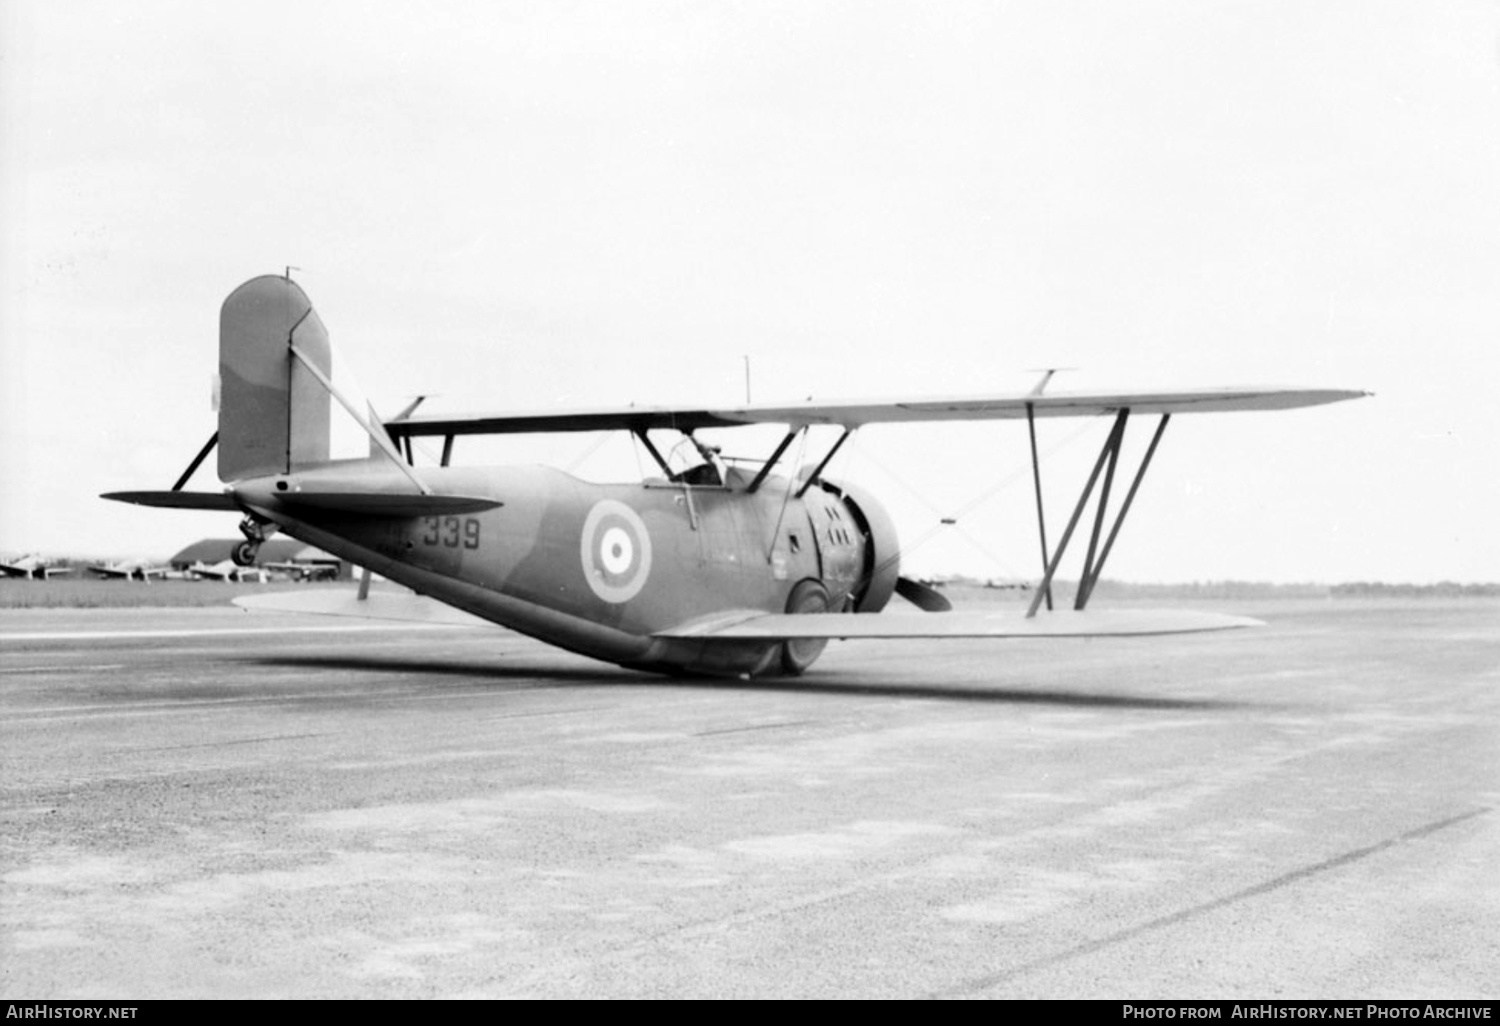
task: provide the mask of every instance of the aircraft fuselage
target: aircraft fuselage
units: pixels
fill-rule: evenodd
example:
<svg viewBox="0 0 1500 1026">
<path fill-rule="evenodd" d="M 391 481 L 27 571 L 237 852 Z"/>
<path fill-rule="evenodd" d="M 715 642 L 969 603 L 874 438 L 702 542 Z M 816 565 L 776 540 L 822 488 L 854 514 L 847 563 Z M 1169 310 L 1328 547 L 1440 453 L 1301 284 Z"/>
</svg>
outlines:
<svg viewBox="0 0 1500 1026">
<path fill-rule="evenodd" d="M 458 608 L 580 654 L 636 667 L 687 672 L 754 673 L 775 670 L 789 657 L 783 644 L 654 638 L 652 632 L 735 611 L 785 612 L 792 602 L 801 610 L 878 609 L 889 595 L 870 592 L 877 565 L 869 499 L 856 507 L 848 497 L 815 484 L 799 497 L 800 483 L 769 476 L 754 493 L 747 490 L 749 475 L 730 468 L 716 484 L 690 484 L 663 478 L 623 484 L 592 484 L 543 466 L 414 469 L 432 493 L 494 498 L 501 507 L 464 515 L 380 517 L 306 507 L 295 502 L 299 492 L 329 492 L 356 483 L 360 489 L 410 493 L 410 480 L 380 461 L 345 463 L 235 483 L 234 494 L 244 506 L 293 536 Z M 811 661 L 823 646 L 794 641 L 790 658 Z M 894 580 L 893 538 L 880 577 Z"/>
</svg>

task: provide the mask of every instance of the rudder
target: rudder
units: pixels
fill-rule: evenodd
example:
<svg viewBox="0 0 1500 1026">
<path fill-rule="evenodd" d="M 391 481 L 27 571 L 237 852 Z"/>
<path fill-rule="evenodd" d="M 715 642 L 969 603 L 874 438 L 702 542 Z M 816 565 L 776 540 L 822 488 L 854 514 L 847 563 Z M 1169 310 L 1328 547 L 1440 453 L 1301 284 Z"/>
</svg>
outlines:
<svg viewBox="0 0 1500 1026">
<path fill-rule="evenodd" d="M 335 417 L 357 431 L 353 418 L 334 408 L 338 404 L 323 383 L 292 353 L 292 345 L 327 379 L 335 381 L 333 353 L 326 330 L 303 290 L 288 278 L 271 275 L 251 279 L 232 292 L 221 307 L 220 336 L 219 478 L 226 483 L 252 477 L 285 473 L 338 458 L 363 458 L 369 455 L 368 438 L 352 448 L 334 436 Z M 355 408 L 368 409 L 362 399 Z"/>
</svg>

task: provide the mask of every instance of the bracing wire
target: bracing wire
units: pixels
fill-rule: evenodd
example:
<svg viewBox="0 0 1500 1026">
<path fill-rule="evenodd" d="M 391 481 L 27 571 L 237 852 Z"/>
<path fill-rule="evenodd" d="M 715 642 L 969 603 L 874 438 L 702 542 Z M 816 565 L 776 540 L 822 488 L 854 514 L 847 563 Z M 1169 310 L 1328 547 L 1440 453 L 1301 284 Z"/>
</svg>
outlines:
<svg viewBox="0 0 1500 1026">
<path fill-rule="evenodd" d="M 1001 477 L 999 481 L 950 513 L 946 513 L 882 462 L 869 451 L 863 451 L 863 457 L 881 470 L 893 481 L 938 516 L 938 520 L 911 541 L 902 543 L 897 551 L 882 559 L 867 577 L 878 573 L 919 549 L 946 528 L 953 528 L 980 551 L 996 562 L 1006 573 L 1017 576 L 1006 563 L 960 526 L 959 520 L 994 497 L 999 492 L 1012 486 L 1018 478 L 1029 473 L 1031 464 L 1027 463 Z M 1042 455 L 1049 456 L 1070 446 L 1091 429 L 1091 423 L 1087 420 L 1070 434 L 1043 450 Z"/>
<path fill-rule="evenodd" d="M 575 459 L 564 468 L 567 473 L 571 474 L 605 444 L 612 435 L 605 432 L 598 432 L 591 444 L 584 449 Z"/>
</svg>

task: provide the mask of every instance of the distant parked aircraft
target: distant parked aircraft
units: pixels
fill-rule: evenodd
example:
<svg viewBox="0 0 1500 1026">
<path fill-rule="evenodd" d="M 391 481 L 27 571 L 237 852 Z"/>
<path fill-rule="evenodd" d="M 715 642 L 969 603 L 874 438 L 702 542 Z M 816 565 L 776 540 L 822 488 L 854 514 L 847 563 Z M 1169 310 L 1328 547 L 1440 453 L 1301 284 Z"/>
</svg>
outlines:
<svg viewBox="0 0 1500 1026">
<path fill-rule="evenodd" d="M 256 566 L 242 567 L 229 560 L 225 560 L 215 564 L 196 563 L 188 568 L 186 572 L 194 578 L 240 583 L 252 579 L 264 584 L 270 577 L 266 569 Z"/>
<path fill-rule="evenodd" d="M 323 563 L 273 562 L 262 565 L 267 569 L 288 575 L 293 580 L 305 582 L 337 579 L 340 570 L 337 564 Z"/>
<path fill-rule="evenodd" d="M 124 561 L 100 565 L 93 565 L 88 568 L 91 572 L 103 578 L 110 579 L 139 580 L 149 582 L 154 577 L 165 578 L 171 570 L 170 566 L 156 565 L 140 560 Z"/>
<path fill-rule="evenodd" d="M 29 579 L 49 579 L 53 576 L 72 572 L 72 568 L 55 565 L 50 561 L 35 555 L 27 555 L 11 562 L 0 564 L 0 570 L 7 576 Z"/>
</svg>

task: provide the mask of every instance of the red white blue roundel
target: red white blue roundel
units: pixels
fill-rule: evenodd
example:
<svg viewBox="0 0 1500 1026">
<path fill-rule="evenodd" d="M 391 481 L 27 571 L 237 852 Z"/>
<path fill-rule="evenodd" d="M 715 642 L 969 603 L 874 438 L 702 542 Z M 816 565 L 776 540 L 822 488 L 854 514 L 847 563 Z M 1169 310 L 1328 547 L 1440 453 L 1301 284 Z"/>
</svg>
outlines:
<svg viewBox="0 0 1500 1026">
<path fill-rule="evenodd" d="M 589 512 L 582 528 L 580 554 L 585 577 L 596 596 L 610 603 L 623 603 L 638 594 L 648 579 L 652 556 L 650 538 L 643 521 L 628 505 L 615 500 L 601 500 Z"/>
</svg>

